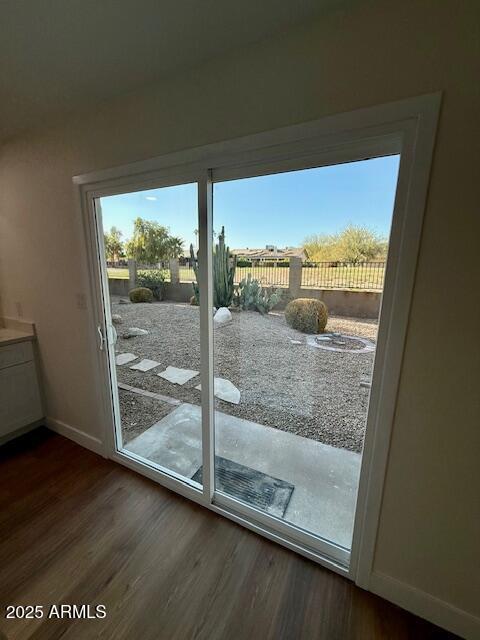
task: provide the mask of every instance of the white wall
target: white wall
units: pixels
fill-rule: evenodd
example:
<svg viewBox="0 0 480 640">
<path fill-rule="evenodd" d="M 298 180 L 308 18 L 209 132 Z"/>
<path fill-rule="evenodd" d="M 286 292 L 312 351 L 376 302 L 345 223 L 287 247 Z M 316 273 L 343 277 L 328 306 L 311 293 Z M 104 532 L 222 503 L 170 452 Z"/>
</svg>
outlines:
<svg viewBox="0 0 480 640">
<path fill-rule="evenodd" d="M 16 316 L 16 302 L 23 304 L 24 316 L 37 322 L 49 415 L 92 435 L 101 436 L 96 410 L 91 358 L 87 346 L 87 312 L 76 308 L 76 294 L 86 290 L 80 271 L 81 245 L 71 187 L 72 175 L 367 106 L 443 89 L 444 97 L 403 366 L 375 560 L 376 574 L 426 594 L 472 615 L 479 616 L 480 517 L 478 496 L 480 439 L 479 386 L 479 177 L 479 4 L 474 0 L 380 0 L 360 3 L 351 11 L 333 13 L 304 29 L 287 34 L 131 96 L 26 135 L 4 146 L 0 158 L 0 289 L 4 314 Z"/>
</svg>

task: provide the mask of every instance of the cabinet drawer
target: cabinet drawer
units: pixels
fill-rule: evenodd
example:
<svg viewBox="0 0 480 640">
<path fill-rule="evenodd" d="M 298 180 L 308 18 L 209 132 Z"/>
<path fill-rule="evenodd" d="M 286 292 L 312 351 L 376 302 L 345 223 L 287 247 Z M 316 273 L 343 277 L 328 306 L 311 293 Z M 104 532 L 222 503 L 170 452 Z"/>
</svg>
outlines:
<svg viewBox="0 0 480 640">
<path fill-rule="evenodd" d="M 33 350 L 31 341 L 24 341 L 26 342 L 15 343 L 10 345 L 0 346 L 0 369 L 1 369 L 33 360 Z"/>
</svg>

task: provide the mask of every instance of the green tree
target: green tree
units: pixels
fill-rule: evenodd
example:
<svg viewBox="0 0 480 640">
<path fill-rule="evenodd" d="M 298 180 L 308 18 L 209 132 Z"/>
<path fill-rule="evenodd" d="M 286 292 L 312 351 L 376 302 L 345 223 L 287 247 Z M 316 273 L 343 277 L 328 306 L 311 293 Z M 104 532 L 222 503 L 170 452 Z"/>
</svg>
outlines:
<svg viewBox="0 0 480 640">
<path fill-rule="evenodd" d="M 125 255 L 124 250 L 124 245 L 121 239 L 122 237 L 122 232 L 113 225 L 110 230 L 104 234 L 105 253 L 108 261 L 116 262 Z"/>
<path fill-rule="evenodd" d="M 339 234 L 338 241 L 338 248 L 343 260 L 355 264 L 382 258 L 386 257 L 387 241 L 368 228 L 364 227 L 349 225 Z"/>
<path fill-rule="evenodd" d="M 177 257 L 182 253 L 183 247 L 183 243 L 182 239 L 174 236 L 170 236 L 168 228 L 156 222 L 147 220 L 137 217 L 134 221 L 134 228 L 132 237 L 127 243 L 126 247 L 128 257 L 136 260 L 141 263 L 150 264 Z"/>
<path fill-rule="evenodd" d="M 183 252 L 183 240 L 176 236 L 171 236 L 169 240 L 169 249 L 170 255 L 169 257 L 173 258 L 177 258 L 181 256 Z"/>
<path fill-rule="evenodd" d="M 388 241 L 366 227 L 349 225 L 339 233 L 332 235 L 315 235 L 307 237 L 303 243 L 303 247 L 310 261 L 343 261 L 355 264 L 368 261 L 385 259 L 387 253 Z"/>
<path fill-rule="evenodd" d="M 304 239 L 303 248 L 309 260 L 317 262 L 341 260 L 338 251 L 337 235 L 315 234 Z"/>
</svg>

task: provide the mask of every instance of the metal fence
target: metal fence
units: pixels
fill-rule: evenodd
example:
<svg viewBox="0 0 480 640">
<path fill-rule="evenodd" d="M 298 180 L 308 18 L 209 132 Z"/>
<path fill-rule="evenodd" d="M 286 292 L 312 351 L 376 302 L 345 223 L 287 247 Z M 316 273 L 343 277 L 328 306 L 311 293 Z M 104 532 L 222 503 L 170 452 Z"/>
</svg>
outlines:
<svg viewBox="0 0 480 640">
<path fill-rule="evenodd" d="M 267 286 L 287 288 L 291 286 L 306 288 L 331 289 L 345 289 L 382 291 L 384 283 L 385 261 L 376 261 L 359 263 L 355 264 L 350 262 L 294 262 L 290 263 L 274 264 L 265 263 L 249 266 L 237 266 L 234 279 L 235 285 L 250 274 L 252 278 L 260 281 L 262 285 Z M 193 268 L 187 264 L 175 266 L 167 262 L 152 265 L 136 264 L 137 273 L 143 271 L 162 270 L 165 282 L 171 282 L 190 283 L 195 281 L 195 274 Z M 113 268 L 109 267 L 109 278 L 129 278 L 128 268 L 121 267 Z"/>
<path fill-rule="evenodd" d="M 383 290 L 385 266 L 385 261 L 377 261 L 375 262 L 352 263 L 346 262 L 328 262 L 306 263 L 302 266 L 302 287 L 307 288 L 357 289 L 380 291 Z"/>
<path fill-rule="evenodd" d="M 282 267 L 273 265 L 263 264 L 255 266 L 244 266 L 235 268 L 234 283 L 236 284 L 240 283 L 242 279 L 247 278 L 250 273 L 252 278 L 258 280 L 263 286 L 268 286 L 289 287 L 289 268 L 288 264 Z"/>
<path fill-rule="evenodd" d="M 186 265 L 184 266 L 179 266 L 179 279 L 181 283 L 188 283 L 195 282 L 196 278 L 195 279 L 195 274 L 193 268 L 190 266 Z"/>
<path fill-rule="evenodd" d="M 284 267 L 271 266 L 267 264 L 259 266 L 237 267 L 235 271 L 234 280 L 234 284 L 239 284 L 243 278 L 247 278 L 248 274 L 251 274 L 251 278 L 259 281 L 266 286 L 270 286 L 289 287 L 289 270 L 288 265 Z M 182 283 L 195 281 L 195 275 L 192 267 L 185 266 L 179 266 L 179 278 Z"/>
</svg>

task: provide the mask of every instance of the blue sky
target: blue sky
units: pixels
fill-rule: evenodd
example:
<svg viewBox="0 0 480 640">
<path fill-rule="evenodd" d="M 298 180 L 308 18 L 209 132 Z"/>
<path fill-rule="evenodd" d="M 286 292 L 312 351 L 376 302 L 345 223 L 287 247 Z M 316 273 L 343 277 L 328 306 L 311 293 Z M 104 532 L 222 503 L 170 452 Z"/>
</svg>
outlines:
<svg viewBox="0 0 480 640">
<path fill-rule="evenodd" d="M 400 156 L 391 156 L 345 164 L 214 184 L 214 228 L 217 232 L 224 224 L 228 245 L 237 248 L 256 248 L 271 244 L 281 247 L 300 245 L 305 237 L 312 234 L 335 233 L 350 223 L 369 227 L 381 235 L 388 236 L 391 221 Z M 197 186 L 190 184 L 101 198 L 104 230 L 114 225 L 121 230 L 125 240 L 131 236 L 134 218 L 138 216 L 155 221 L 170 228 L 170 233 L 184 238 L 186 250 L 191 242 L 195 245 L 194 231 L 197 227 Z"/>
</svg>

